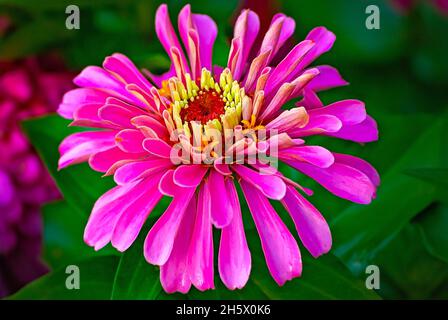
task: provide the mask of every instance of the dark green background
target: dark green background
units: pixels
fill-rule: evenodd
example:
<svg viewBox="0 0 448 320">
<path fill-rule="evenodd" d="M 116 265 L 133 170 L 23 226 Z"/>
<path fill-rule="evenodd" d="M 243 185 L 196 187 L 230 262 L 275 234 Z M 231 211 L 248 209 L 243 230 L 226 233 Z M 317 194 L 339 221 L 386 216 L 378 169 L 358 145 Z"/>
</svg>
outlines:
<svg viewBox="0 0 448 320">
<path fill-rule="evenodd" d="M 311 200 L 331 224 L 334 244 L 330 255 L 314 260 L 303 249 L 304 263 L 303 276 L 278 289 L 268 274 L 247 209 L 243 207 L 254 263 L 251 279 L 244 291 L 228 292 L 217 278 L 218 291 L 203 293 L 192 290 L 188 296 L 163 294 L 158 279 L 158 270 L 143 260 L 141 239 L 124 254 L 118 254 L 111 246 L 96 253 L 82 242 L 82 232 L 93 202 L 113 183 L 90 170 L 87 165 L 78 165 L 60 172 L 56 171 L 58 143 L 74 128 L 67 128 L 67 122 L 55 116 L 27 121 L 24 128 L 52 173 L 65 197 L 64 201 L 47 205 L 43 211 L 45 231 L 45 259 L 55 271 L 24 288 L 14 298 L 136 298 L 141 299 L 164 298 L 231 298 L 348 299 L 447 298 L 448 294 L 448 159 L 447 140 L 448 74 L 448 20 L 429 5 L 419 5 L 406 16 L 396 12 L 387 1 L 334 0 L 288 0 L 275 3 L 279 10 L 293 17 L 297 23 L 295 38 L 298 42 L 315 26 L 324 25 L 336 34 L 337 40 L 333 50 L 320 58 L 318 64 L 331 64 L 337 67 L 350 86 L 331 90 L 320 95 L 325 103 L 351 98 L 364 100 L 368 111 L 378 122 L 380 133 L 379 142 L 363 145 L 321 137 L 308 139 L 310 144 L 320 144 L 334 151 L 357 155 L 371 162 L 378 170 L 382 179 L 377 198 L 370 206 L 353 204 L 335 197 L 314 182 L 291 170 L 286 174 L 316 191 Z M 154 34 L 154 13 L 159 1 L 137 0 L 107 1 L 103 0 L 51 1 L 0 0 L 0 10 L 13 18 L 15 30 L 0 42 L 0 58 L 10 60 L 56 51 L 60 53 L 71 70 L 78 71 L 87 65 L 100 64 L 105 56 L 115 52 L 127 54 L 138 66 L 162 73 L 170 64 Z M 237 0 L 216 1 L 191 1 L 193 11 L 211 15 L 219 25 L 219 35 L 215 46 L 214 63 L 225 64 Z M 82 289 L 78 291 L 65 290 L 65 267 L 69 264 L 79 264 L 82 274 Z M 364 288 L 365 267 L 371 264 L 379 265 L 381 273 L 381 289 L 375 293 Z M 69 4 L 78 4 L 81 10 L 81 30 L 65 30 L 65 7 Z M 381 30 L 365 29 L 365 7 L 370 4 L 378 4 L 381 14 Z M 167 1 L 173 19 L 183 5 L 183 1 Z M 155 212 L 142 233 L 142 237 L 166 204 L 165 200 Z M 293 226 L 286 214 L 280 213 L 288 225 Z"/>
</svg>

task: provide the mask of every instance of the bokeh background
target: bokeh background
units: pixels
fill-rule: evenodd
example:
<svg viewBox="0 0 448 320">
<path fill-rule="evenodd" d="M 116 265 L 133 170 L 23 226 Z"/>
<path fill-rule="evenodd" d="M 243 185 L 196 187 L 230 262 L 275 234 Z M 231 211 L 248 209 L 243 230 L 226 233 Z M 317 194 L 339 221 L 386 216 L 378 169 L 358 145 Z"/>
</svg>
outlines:
<svg viewBox="0 0 448 320">
<path fill-rule="evenodd" d="M 315 191 L 312 201 L 330 223 L 333 234 L 333 248 L 330 254 L 315 261 L 302 250 L 305 259 L 303 276 L 279 289 L 269 277 L 263 262 L 253 264 L 252 279 L 245 289 L 236 293 L 227 292 L 219 282 L 214 292 L 200 293 L 193 290 L 187 297 L 179 295 L 168 296 L 161 292 L 157 270 L 143 260 L 140 241 L 123 255 L 108 247 L 97 253 L 82 242 L 83 228 L 94 201 L 113 183 L 81 164 L 57 173 L 58 143 L 73 130 L 67 122 L 54 114 L 63 93 L 71 87 L 71 78 L 87 65 L 100 65 L 105 56 L 118 52 L 126 54 L 139 66 L 157 73 L 167 70 L 169 62 L 154 34 L 154 13 L 160 2 L 149 0 L 69 0 L 0 0 L 0 297 L 40 299 L 104 298 L 167 298 L 380 299 L 448 299 L 448 58 L 448 6 L 445 1 L 340 0 L 224 1 L 190 1 L 193 11 L 210 15 L 218 24 L 219 32 L 214 51 L 214 64 L 225 64 L 234 20 L 240 9 L 249 7 L 259 14 L 264 29 L 268 28 L 272 15 L 282 11 L 296 20 L 295 42 L 301 40 L 315 26 L 325 26 L 336 34 L 337 40 L 333 49 L 318 60 L 318 64 L 332 64 L 351 85 L 319 94 L 326 104 L 343 99 L 354 98 L 365 101 L 368 111 L 378 122 L 380 133 L 379 142 L 363 145 L 327 138 L 316 138 L 310 141 L 335 151 L 357 155 L 367 160 L 377 168 L 383 180 L 376 199 L 368 206 L 353 204 L 335 197 L 314 182 L 291 170 L 287 174 Z M 65 290 L 65 267 L 72 264 L 79 265 L 85 283 L 80 291 Z M 68 4 L 77 4 L 81 11 L 81 29 L 67 31 L 65 9 Z M 374 264 L 380 268 L 381 289 L 373 291 L 365 289 L 366 266 Z M 365 8 L 372 3 L 380 7 L 380 30 L 367 30 Z M 173 19 L 186 1 L 166 1 Z M 249 219 L 245 219 L 248 232 L 254 228 Z M 157 212 L 151 215 L 148 227 L 157 216 Z M 287 216 L 283 219 L 291 226 Z"/>
</svg>

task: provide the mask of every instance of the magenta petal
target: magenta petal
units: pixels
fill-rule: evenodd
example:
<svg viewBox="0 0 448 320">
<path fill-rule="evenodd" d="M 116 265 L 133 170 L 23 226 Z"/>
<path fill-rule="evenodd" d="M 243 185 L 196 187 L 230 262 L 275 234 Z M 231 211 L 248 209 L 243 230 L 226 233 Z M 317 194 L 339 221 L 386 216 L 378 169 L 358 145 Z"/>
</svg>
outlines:
<svg viewBox="0 0 448 320">
<path fill-rule="evenodd" d="M 166 4 L 161 4 L 157 10 L 155 20 L 155 27 L 157 35 L 161 43 L 168 55 L 172 58 L 171 48 L 176 48 L 180 55 L 183 65 L 188 68 L 186 59 L 183 53 L 183 51 L 173 27 L 169 16 L 168 9 Z"/>
<path fill-rule="evenodd" d="M 357 157 L 345 154 L 333 153 L 334 156 L 337 162 L 340 163 L 345 164 L 358 170 L 364 173 L 372 182 L 377 187 L 380 183 L 380 177 L 378 173 L 375 168 L 366 161 Z"/>
<path fill-rule="evenodd" d="M 243 165 L 237 165 L 232 165 L 232 169 L 243 179 L 252 185 L 260 191 L 267 197 L 276 200 L 280 200 L 284 197 L 286 190 L 286 186 L 283 180 L 279 177 L 274 175 L 262 174 L 247 167 Z"/>
<path fill-rule="evenodd" d="M 228 225 L 232 220 L 232 216 L 235 209 L 234 204 L 228 189 L 227 184 L 225 184 L 224 177 L 221 173 L 211 168 L 208 178 L 209 184 L 209 188 L 211 199 L 211 217 L 214 225 L 218 228 L 222 228 Z"/>
<path fill-rule="evenodd" d="M 296 103 L 296 106 L 301 106 L 305 107 L 309 112 L 311 108 L 312 109 L 321 108 L 324 106 L 323 104 L 315 92 L 306 88 L 302 91 L 303 97 L 304 98 L 300 101 Z"/>
<path fill-rule="evenodd" d="M 331 249 L 332 243 L 332 239 L 330 229 L 324 218 L 317 209 L 295 190 L 293 186 L 288 186 L 286 194 L 282 201 L 282 203 L 289 213 L 293 220 L 300 238 L 303 244 L 312 255 L 316 258 L 323 254 L 327 253 Z"/>
<path fill-rule="evenodd" d="M 137 161 L 125 164 L 116 170 L 114 176 L 114 180 L 118 185 L 122 185 L 147 176 L 160 171 L 164 171 L 171 167 L 172 165 L 170 161 L 166 159 L 158 158 L 146 160 L 141 161 Z"/>
<path fill-rule="evenodd" d="M 222 229 L 219 249 L 218 266 L 221 279 L 228 289 L 233 290 L 237 288 L 242 289 L 248 281 L 251 269 L 251 255 L 247 243 L 243 224 L 238 196 L 234 183 L 230 178 L 225 181 L 225 186 L 227 190 L 229 205 L 232 209 L 233 213 L 231 223 Z"/>
<path fill-rule="evenodd" d="M 312 40 L 315 44 L 315 45 L 304 58 L 299 64 L 299 68 L 304 68 L 311 63 L 321 55 L 331 49 L 336 39 L 335 35 L 324 27 L 317 27 L 310 31 L 305 40 Z"/>
<path fill-rule="evenodd" d="M 293 79 L 297 77 L 301 69 L 296 68 L 299 63 L 315 44 L 309 40 L 304 40 L 295 46 L 281 62 L 274 68 L 272 70 L 266 84 L 265 89 L 265 95 L 268 96 L 270 95 L 272 91 L 276 90 L 285 82 L 289 79 Z"/>
<path fill-rule="evenodd" d="M 349 100 L 344 100 L 336 102 L 324 107 L 311 110 L 310 112 L 310 116 L 319 115 L 330 115 L 335 116 L 340 119 L 344 126 L 347 125 L 353 125 L 358 124 L 362 122 L 366 119 L 367 113 L 366 115 L 365 105 L 362 101 L 351 99 Z"/>
<path fill-rule="evenodd" d="M 373 142 L 378 140 L 378 130 L 376 121 L 371 117 L 367 116 L 365 120 L 359 124 L 348 126 L 344 126 L 336 132 L 325 132 L 325 136 L 326 135 L 356 142 L 361 143 Z"/>
<path fill-rule="evenodd" d="M 319 75 L 315 78 L 307 85 L 307 89 L 314 91 L 321 91 L 331 89 L 337 87 L 349 85 L 347 81 L 343 79 L 338 70 L 330 66 L 323 65 L 315 67 L 320 71 Z"/>
<path fill-rule="evenodd" d="M 114 104 L 107 104 L 99 109 L 98 114 L 102 120 L 119 127 L 126 128 L 134 128 L 130 120 L 135 117 L 143 114 L 143 112 L 136 109 L 130 109 L 123 106 L 118 105 Z"/>
<path fill-rule="evenodd" d="M 178 166 L 174 173 L 174 182 L 178 185 L 182 187 L 197 187 L 201 182 L 205 174 L 207 173 L 208 169 L 206 166 L 200 165 L 182 165 Z"/>
<path fill-rule="evenodd" d="M 212 66 L 212 57 L 213 45 L 217 35 L 217 27 L 213 19 L 206 15 L 198 14 L 192 14 L 190 5 L 186 5 L 180 12 L 178 18 L 179 32 L 184 44 L 188 49 L 188 31 L 192 29 L 198 32 L 199 40 L 199 51 L 201 63 L 201 67 L 211 70 Z"/>
<path fill-rule="evenodd" d="M 145 156 L 145 154 L 139 153 L 128 153 L 123 151 L 117 147 L 114 147 L 109 149 L 95 153 L 90 157 L 88 162 L 91 168 L 96 171 L 101 172 L 108 172 L 111 167 L 124 160 L 137 160 Z"/>
<path fill-rule="evenodd" d="M 332 193 L 339 197 L 349 200 L 356 203 L 365 204 L 369 204 L 374 196 L 376 191 L 375 187 L 369 178 L 362 172 L 345 164 L 335 162 L 333 165 L 327 168 L 321 168 L 302 162 L 292 162 L 288 160 L 283 160 L 289 165 L 300 171 L 315 180 Z"/>
<path fill-rule="evenodd" d="M 176 194 L 167 209 L 157 221 L 149 232 L 145 240 L 144 247 L 144 255 L 146 260 L 150 263 L 156 265 L 164 265 L 167 261 L 172 251 L 175 238 L 186 209 L 195 191 L 195 188 L 185 188 L 183 192 Z"/>
<path fill-rule="evenodd" d="M 206 181 L 199 190 L 197 212 L 193 233 L 188 253 L 188 268 L 191 281 L 196 288 L 201 291 L 214 288 L 214 277 L 213 254 L 213 241 L 211 217 L 210 196 L 208 183 Z"/>
<path fill-rule="evenodd" d="M 302 267 L 301 258 L 299 248 L 294 238 L 273 208 L 266 197 L 265 197 L 255 188 L 243 180 L 240 183 L 261 240 L 263 250 L 269 271 L 274 279 L 279 285 L 283 285 L 285 282 L 301 275 Z"/>
<path fill-rule="evenodd" d="M 133 129 L 124 129 L 119 132 L 115 137 L 116 144 L 122 151 L 130 153 L 141 153 L 145 152 L 142 145 L 145 138 L 141 131 Z"/>
<path fill-rule="evenodd" d="M 70 135 L 63 140 L 59 147 L 59 151 L 61 156 L 58 163 L 58 168 L 61 169 L 73 164 L 87 161 L 90 156 L 95 153 L 109 149 L 114 147 L 114 137 L 115 133 L 111 131 L 91 131 L 89 132 L 81 132 Z"/>
<path fill-rule="evenodd" d="M 116 53 L 106 58 L 102 66 L 107 70 L 116 74 L 128 84 L 135 84 L 146 90 L 151 90 L 152 86 L 145 77 L 144 77 L 131 60 L 122 54 Z"/>
<path fill-rule="evenodd" d="M 139 184 L 139 191 L 142 191 L 140 196 L 128 206 L 123 212 L 116 223 L 113 232 L 111 241 L 113 246 L 122 252 L 128 249 L 136 239 L 142 227 L 150 213 L 163 196 L 158 190 L 158 183 L 162 174 L 157 174 L 144 179 L 142 183 Z"/>
<path fill-rule="evenodd" d="M 240 43 L 239 54 L 237 62 L 236 61 L 235 71 L 233 75 L 234 79 L 238 80 L 242 76 L 248 57 L 258 33 L 260 26 L 260 22 L 257 14 L 249 9 L 242 11 L 242 12 L 237 19 L 235 24 L 233 40 L 239 39 Z"/>
<path fill-rule="evenodd" d="M 193 196 L 185 212 L 173 245 L 172 253 L 166 263 L 160 267 L 160 280 L 164 290 L 168 293 L 180 292 L 185 294 L 190 290 L 191 282 L 187 264 L 188 262 L 188 250 L 190 245 L 192 232 L 194 225 L 196 213 L 196 200 Z"/>
<path fill-rule="evenodd" d="M 296 146 L 291 148 L 281 149 L 278 156 L 282 159 L 286 158 L 290 161 L 303 161 L 322 168 L 327 168 L 334 163 L 334 157 L 332 153 L 326 149 L 322 147 L 318 146 Z"/>
<path fill-rule="evenodd" d="M 138 105 L 142 105 L 141 101 L 127 91 L 123 82 L 121 82 L 110 73 L 102 68 L 95 66 L 89 66 L 84 68 L 80 74 L 73 80 L 75 84 L 81 87 L 92 88 L 104 89 L 125 100 L 134 103 Z"/>
<path fill-rule="evenodd" d="M 134 191 L 138 189 L 136 187 L 139 183 L 133 183 L 123 186 L 118 186 L 110 190 L 101 196 L 96 202 L 93 208 L 84 232 L 84 240 L 88 245 L 92 246 L 97 250 L 98 250 L 105 246 L 111 239 L 114 227 L 116 222 L 119 218 L 122 211 L 131 200 L 135 198 L 136 193 Z"/>
<path fill-rule="evenodd" d="M 145 150 L 154 155 L 159 157 L 164 158 L 170 159 L 171 151 L 171 146 L 164 141 L 165 140 L 150 138 L 148 138 L 143 141 L 143 146 Z"/>
<path fill-rule="evenodd" d="M 301 128 L 292 129 L 287 132 L 291 137 L 302 137 L 311 135 L 324 134 L 338 132 L 342 127 L 342 122 L 337 117 L 330 115 L 324 114 L 326 115 L 312 115 L 310 114 L 308 123 L 305 127 Z"/>
<path fill-rule="evenodd" d="M 58 114 L 65 118 L 69 119 L 73 119 L 73 115 L 76 110 L 81 106 L 85 104 L 89 104 L 93 103 L 103 105 L 106 101 L 106 99 L 111 95 L 101 90 L 90 88 L 79 88 L 68 91 L 64 94 L 62 102 L 59 106 L 58 110 Z"/>
</svg>

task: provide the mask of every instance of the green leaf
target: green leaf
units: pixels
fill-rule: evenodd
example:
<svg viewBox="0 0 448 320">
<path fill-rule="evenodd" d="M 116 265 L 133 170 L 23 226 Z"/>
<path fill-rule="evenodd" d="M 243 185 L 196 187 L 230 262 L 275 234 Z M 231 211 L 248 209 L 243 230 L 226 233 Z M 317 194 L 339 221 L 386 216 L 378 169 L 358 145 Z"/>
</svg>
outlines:
<svg viewBox="0 0 448 320">
<path fill-rule="evenodd" d="M 44 258 L 53 270 L 55 270 L 74 263 L 78 261 L 97 256 L 117 254 L 117 251 L 109 246 L 98 251 L 85 244 L 83 240 L 83 234 L 87 220 L 77 213 L 75 209 L 63 201 L 59 201 L 45 205 L 42 210 L 44 230 L 43 243 L 44 241 Z"/>
<path fill-rule="evenodd" d="M 444 188 L 448 188 L 448 169 L 446 168 L 421 168 L 419 169 L 410 169 L 405 172 L 409 174 L 410 175 L 419 178 L 423 180 Z"/>
<path fill-rule="evenodd" d="M 66 273 L 66 268 L 64 267 L 54 272 L 48 274 L 31 283 L 9 298 L 15 300 L 31 299 L 48 300 L 67 300 L 90 299 L 109 299 L 112 287 L 113 279 L 119 258 L 112 256 L 106 256 L 104 257 L 98 257 L 77 263 L 79 269 L 80 281 L 80 288 L 69 290 L 66 286 L 66 281 L 70 273 Z"/>
<path fill-rule="evenodd" d="M 440 204 L 428 212 L 420 219 L 417 225 L 422 234 L 423 241 L 428 251 L 434 256 L 448 263 L 448 206 Z"/>
<path fill-rule="evenodd" d="M 89 168 L 87 164 L 75 165 L 60 171 L 57 170 L 57 163 L 59 158 L 58 147 L 61 141 L 70 134 L 76 132 L 72 127 L 68 127 L 69 121 L 55 115 L 23 121 L 23 128 L 31 142 L 40 155 L 59 188 L 63 194 L 66 201 L 85 217 L 89 215 L 95 201 L 105 192 L 115 185 L 110 177 L 105 178 L 101 178 L 101 173 L 96 172 Z"/>
<path fill-rule="evenodd" d="M 434 290 L 438 288 L 448 276 L 448 265 L 441 260 L 430 255 L 426 249 L 423 239 L 418 227 L 414 224 L 409 224 L 394 238 L 386 248 L 382 250 L 372 262 L 380 268 L 381 276 L 386 276 L 390 282 L 399 288 L 403 295 L 399 298 L 422 299 L 429 298 Z"/>
<path fill-rule="evenodd" d="M 432 203 L 436 197 L 436 191 L 434 187 L 417 179 L 407 176 L 402 172 L 417 165 L 421 166 L 434 167 L 440 166 L 443 151 L 441 137 L 443 120 L 439 120 L 427 128 L 420 136 L 416 136 L 410 141 L 408 149 L 404 153 L 389 169 L 386 173 L 381 175 L 382 179 L 377 198 L 368 206 L 352 205 L 347 208 L 331 223 L 335 246 L 334 253 L 338 256 L 356 273 L 360 273 L 371 258 L 418 213 Z"/>
</svg>

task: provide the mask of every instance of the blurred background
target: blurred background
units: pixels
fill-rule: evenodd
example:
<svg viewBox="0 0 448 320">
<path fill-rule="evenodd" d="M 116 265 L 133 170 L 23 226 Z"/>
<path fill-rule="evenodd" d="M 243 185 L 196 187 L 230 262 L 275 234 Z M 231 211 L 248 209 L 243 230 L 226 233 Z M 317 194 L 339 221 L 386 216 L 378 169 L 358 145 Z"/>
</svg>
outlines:
<svg viewBox="0 0 448 320">
<path fill-rule="evenodd" d="M 242 8 L 250 8 L 259 14 L 263 31 L 269 26 L 271 17 L 280 11 L 296 19 L 296 31 L 292 45 L 304 38 L 311 29 L 317 26 L 325 26 L 336 34 L 337 40 L 332 50 L 318 60 L 318 64 L 332 64 L 351 85 L 320 93 L 325 104 L 351 98 L 363 100 L 369 113 L 378 121 L 380 136 L 379 142 L 363 145 L 324 138 L 314 138 L 310 143 L 320 144 L 334 151 L 357 155 L 367 160 L 377 168 L 383 180 L 376 200 L 369 206 L 356 205 L 337 198 L 316 184 L 292 171 L 286 173 L 316 191 L 311 200 L 330 223 L 333 234 L 333 253 L 357 279 L 365 279 L 365 266 L 375 264 L 381 270 L 381 288 L 376 292 L 384 299 L 448 299 L 448 147 L 447 113 L 448 107 L 448 6 L 446 1 L 349 0 L 207 1 L 191 0 L 192 11 L 212 16 L 218 25 L 219 32 L 214 51 L 214 63 L 225 65 L 235 18 Z M 53 115 L 42 117 L 55 111 L 63 93 L 72 87 L 71 78 L 87 65 L 100 65 L 105 56 L 118 51 L 127 55 L 140 67 L 159 74 L 168 68 L 169 61 L 155 35 L 154 26 L 154 12 L 161 2 L 149 0 L 69 0 L 0 0 L 0 298 L 12 294 L 29 282 L 65 265 L 75 256 L 93 256 L 93 252 L 82 243 L 82 232 L 86 217 L 95 199 L 112 185 L 82 165 L 56 173 L 57 145 L 72 130 L 65 121 Z M 65 9 L 71 3 L 80 7 L 80 30 L 65 29 Z M 366 6 L 376 4 L 380 10 L 380 30 L 368 30 L 365 26 Z M 176 19 L 177 13 L 187 2 L 167 0 L 172 18 Z M 99 255 L 112 254 L 109 247 Z M 80 180 L 84 184 L 74 191 L 74 187 Z M 84 192 L 88 196 L 81 197 L 76 193 Z"/>
</svg>

